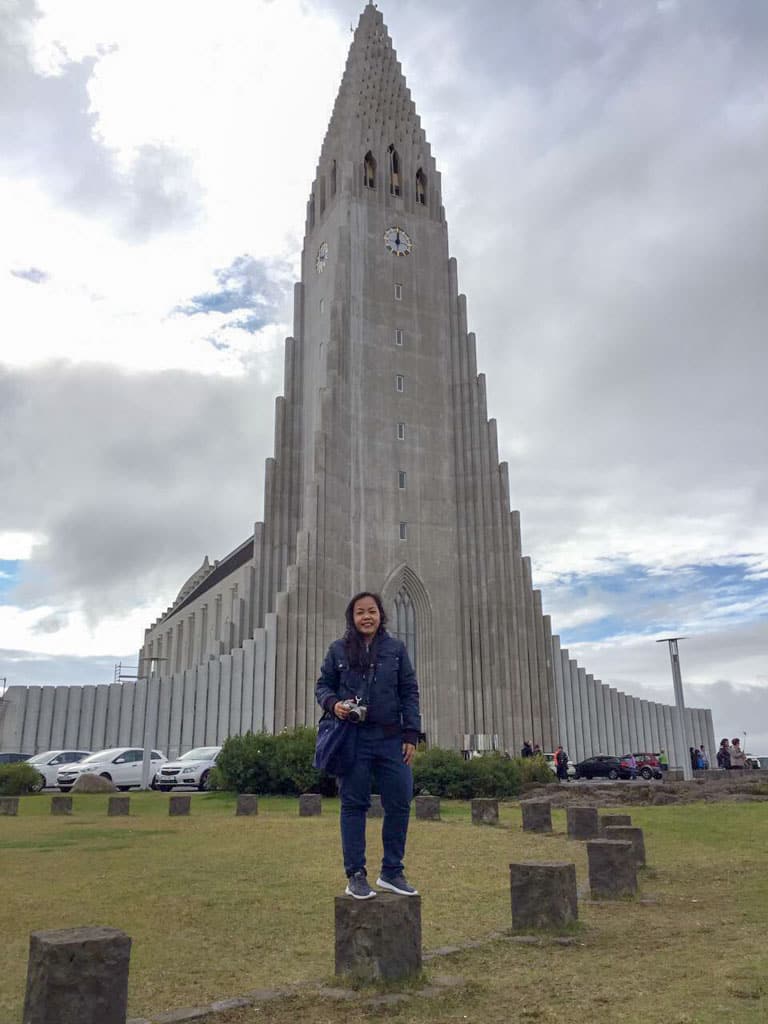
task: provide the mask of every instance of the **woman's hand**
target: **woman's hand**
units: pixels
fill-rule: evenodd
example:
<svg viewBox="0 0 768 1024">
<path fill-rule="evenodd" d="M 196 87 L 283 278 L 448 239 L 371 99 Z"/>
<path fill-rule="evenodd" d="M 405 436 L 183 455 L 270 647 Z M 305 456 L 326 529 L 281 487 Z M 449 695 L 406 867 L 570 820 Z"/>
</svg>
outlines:
<svg viewBox="0 0 768 1024">
<path fill-rule="evenodd" d="M 333 709 L 334 715 L 341 720 L 346 720 L 349 715 L 349 708 L 345 706 L 344 702 L 339 701 L 335 703 Z"/>
<path fill-rule="evenodd" d="M 402 746 L 403 754 L 403 761 L 406 765 L 410 766 L 413 760 L 415 754 L 416 748 L 414 744 L 405 742 Z"/>
</svg>

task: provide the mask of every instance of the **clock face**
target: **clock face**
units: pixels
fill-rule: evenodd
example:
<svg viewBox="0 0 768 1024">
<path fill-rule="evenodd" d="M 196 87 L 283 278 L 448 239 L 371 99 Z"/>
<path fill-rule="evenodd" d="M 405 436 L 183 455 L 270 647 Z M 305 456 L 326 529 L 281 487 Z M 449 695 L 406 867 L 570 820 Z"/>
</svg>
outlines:
<svg viewBox="0 0 768 1024">
<path fill-rule="evenodd" d="M 327 265 L 329 250 L 327 242 L 323 242 L 319 248 L 316 258 L 316 269 L 318 273 L 322 273 L 326 266 Z"/>
<path fill-rule="evenodd" d="M 411 252 L 413 243 L 408 234 L 401 227 L 394 226 L 387 229 L 384 234 L 384 240 L 386 248 L 393 254 L 399 256 L 403 256 L 407 255 Z"/>
</svg>

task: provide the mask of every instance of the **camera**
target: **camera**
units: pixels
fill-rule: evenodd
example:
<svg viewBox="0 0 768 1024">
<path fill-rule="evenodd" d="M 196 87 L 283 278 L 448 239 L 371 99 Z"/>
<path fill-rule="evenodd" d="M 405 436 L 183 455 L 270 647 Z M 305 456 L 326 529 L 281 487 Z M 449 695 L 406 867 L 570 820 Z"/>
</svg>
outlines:
<svg viewBox="0 0 768 1024">
<path fill-rule="evenodd" d="M 358 724 L 364 722 L 367 716 L 368 707 L 360 702 L 358 698 L 343 701 L 342 704 L 349 712 L 347 720 L 353 723 Z"/>
</svg>

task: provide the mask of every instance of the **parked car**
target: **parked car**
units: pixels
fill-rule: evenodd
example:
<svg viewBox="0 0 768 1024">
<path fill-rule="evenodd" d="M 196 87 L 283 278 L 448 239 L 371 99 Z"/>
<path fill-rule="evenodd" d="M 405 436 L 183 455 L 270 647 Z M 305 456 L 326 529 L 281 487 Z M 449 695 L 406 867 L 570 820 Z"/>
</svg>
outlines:
<svg viewBox="0 0 768 1024">
<path fill-rule="evenodd" d="M 222 748 L 221 746 L 195 748 L 174 761 L 167 762 L 155 776 L 155 788 L 165 792 L 176 786 L 194 786 L 202 791 L 208 789 L 210 773 Z"/>
<path fill-rule="evenodd" d="M 8 752 L 0 753 L 0 764 L 14 763 L 28 760 L 31 755 L 23 753 Z"/>
<path fill-rule="evenodd" d="M 574 766 L 576 778 L 590 779 L 600 777 L 611 779 L 630 778 L 632 774 L 627 763 L 619 757 L 610 755 L 596 755 L 585 759 Z"/>
<path fill-rule="evenodd" d="M 57 775 L 61 766 L 78 762 L 90 755 L 92 751 L 74 750 L 51 750 L 34 756 L 27 759 L 27 763 L 32 764 L 40 774 L 40 785 L 34 788 L 38 792 L 46 787 L 55 787 L 57 783 Z"/>
<path fill-rule="evenodd" d="M 747 756 L 747 763 L 754 769 L 768 769 L 768 757 L 749 754 Z"/>
<path fill-rule="evenodd" d="M 661 779 L 663 774 L 658 754 L 652 753 L 633 753 L 637 763 L 638 774 L 644 779 L 649 780 L 652 778 Z"/>
<path fill-rule="evenodd" d="M 109 748 L 92 754 L 76 764 L 62 766 L 57 775 L 57 785 L 62 792 L 68 792 L 76 782 L 80 774 L 91 773 L 112 781 L 119 790 L 126 790 L 132 787 L 141 785 L 143 754 L 143 748 Z M 154 750 L 151 752 L 150 779 L 158 772 L 167 759 L 161 752 Z"/>
</svg>

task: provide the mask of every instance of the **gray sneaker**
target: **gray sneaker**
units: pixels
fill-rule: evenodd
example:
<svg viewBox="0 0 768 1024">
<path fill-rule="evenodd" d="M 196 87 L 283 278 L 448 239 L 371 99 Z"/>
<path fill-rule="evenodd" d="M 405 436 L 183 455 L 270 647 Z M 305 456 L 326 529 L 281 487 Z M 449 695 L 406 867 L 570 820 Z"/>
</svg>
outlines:
<svg viewBox="0 0 768 1024">
<path fill-rule="evenodd" d="M 387 879 L 381 876 L 377 879 L 376 884 L 378 887 L 404 896 L 414 896 L 418 895 L 418 891 L 408 883 L 403 873 Z"/>
<path fill-rule="evenodd" d="M 345 891 L 346 894 L 360 900 L 368 899 L 375 897 L 376 893 L 368 883 L 366 874 L 364 870 L 359 870 L 348 877 L 347 885 Z"/>
</svg>

